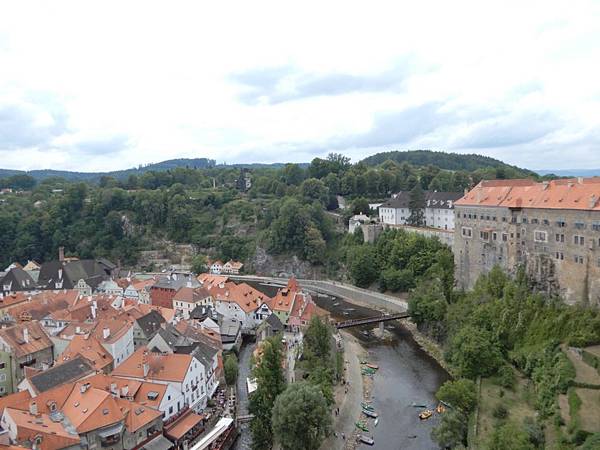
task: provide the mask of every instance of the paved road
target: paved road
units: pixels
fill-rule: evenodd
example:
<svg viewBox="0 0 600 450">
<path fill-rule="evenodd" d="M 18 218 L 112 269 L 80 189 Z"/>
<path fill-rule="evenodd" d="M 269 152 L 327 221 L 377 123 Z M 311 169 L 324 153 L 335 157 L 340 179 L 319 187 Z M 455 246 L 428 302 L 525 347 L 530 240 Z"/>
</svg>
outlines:
<svg viewBox="0 0 600 450">
<path fill-rule="evenodd" d="M 408 305 L 406 301 L 400 298 L 365 289 L 359 288 L 355 286 L 339 282 L 324 280 L 298 279 L 299 284 L 304 288 L 320 293 L 345 298 L 354 303 L 373 308 L 382 308 L 394 312 L 403 312 L 408 309 Z M 284 285 L 288 282 L 288 278 L 268 277 L 263 277 L 251 275 L 235 275 L 229 277 L 234 279 L 254 281 Z"/>
</svg>

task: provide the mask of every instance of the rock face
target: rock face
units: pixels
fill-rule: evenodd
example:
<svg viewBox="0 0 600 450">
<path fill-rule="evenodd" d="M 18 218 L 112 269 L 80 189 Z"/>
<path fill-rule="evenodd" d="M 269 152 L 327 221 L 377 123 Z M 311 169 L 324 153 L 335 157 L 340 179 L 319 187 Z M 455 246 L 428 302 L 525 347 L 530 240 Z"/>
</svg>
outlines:
<svg viewBox="0 0 600 450">
<path fill-rule="evenodd" d="M 257 246 L 255 253 L 250 262 L 251 265 L 257 275 L 272 276 L 281 276 L 285 277 L 293 275 L 299 278 L 312 278 L 314 270 L 310 263 L 301 260 L 295 255 L 278 255 L 276 256 L 268 254 L 264 248 Z"/>
</svg>

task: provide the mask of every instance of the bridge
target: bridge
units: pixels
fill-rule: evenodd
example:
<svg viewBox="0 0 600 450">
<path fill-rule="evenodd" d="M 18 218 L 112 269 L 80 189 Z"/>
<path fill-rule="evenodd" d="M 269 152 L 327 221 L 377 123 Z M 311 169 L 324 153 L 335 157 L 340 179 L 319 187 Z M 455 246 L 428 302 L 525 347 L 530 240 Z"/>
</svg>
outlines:
<svg viewBox="0 0 600 450">
<path fill-rule="evenodd" d="M 374 323 L 378 323 L 382 324 L 385 322 L 395 320 L 402 319 L 410 317 L 409 313 L 403 312 L 405 313 L 389 314 L 385 314 L 380 316 L 376 316 L 364 318 L 347 320 L 335 323 L 336 329 L 341 329 L 364 325 Z"/>
</svg>

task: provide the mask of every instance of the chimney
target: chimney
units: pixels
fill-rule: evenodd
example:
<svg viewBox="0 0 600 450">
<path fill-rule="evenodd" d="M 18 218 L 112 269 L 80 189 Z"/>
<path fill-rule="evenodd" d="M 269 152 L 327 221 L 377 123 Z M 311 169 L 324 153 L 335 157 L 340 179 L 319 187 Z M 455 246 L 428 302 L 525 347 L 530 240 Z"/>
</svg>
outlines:
<svg viewBox="0 0 600 450">
<path fill-rule="evenodd" d="M 29 410 L 30 414 L 36 416 L 38 413 L 37 403 L 35 401 L 31 401 L 29 405 Z"/>
<path fill-rule="evenodd" d="M 106 327 L 104 327 L 103 330 L 103 339 L 107 340 L 110 336 L 110 328 Z"/>
<path fill-rule="evenodd" d="M 118 394 L 118 388 L 116 383 L 111 383 L 110 386 L 110 392 L 113 396 L 117 396 Z"/>
<path fill-rule="evenodd" d="M 191 275 L 190 277 L 189 275 L 186 283 L 186 287 L 191 288 L 192 286 Z"/>
<path fill-rule="evenodd" d="M 590 196 L 589 203 L 589 208 L 592 209 L 596 206 L 597 200 L 597 198 L 594 193 Z"/>
<path fill-rule="evenodd" d="M 543 181 L 543 190 L 546 190 L 549 186 L 549 182 L 547 181 Z"/>
<path fill-rule="evenodd" d="M 581 177 L 577 177 L 577 183 L 579 184 L 583 184 L 583 182 L 584 178 L 580 176 Z"/>
<path fill-rule="evenodd" d="M 127 397 L 129 392 L 129 390 L 128 385 L 126 385 L 121 388 L 121 397 Z"/>
<path fill-rule="evenodd" d="M 23 339 L 26 344 L 29 343 L 29 337 L 28 330 L 25 326 L 25 328 L 23 328 Z"/>
<path fill-rule="evenodd" d="M 76 326 L 75 332 L 76 334 L 80 334 L 81 332 L 81 328 L 80 326 Z"/>
<path fill-rule="evenodd" d="M 82 394 L 86 392 L 90 386 L 90 383 L 85 383 L 80 385 L 80 391 Z"/>
<path fill-rule="evenodd" d="M 93 300 L 92 303 L 91 310 L 92 318 L 95 319 L 96 319 L 97 309 L 97 304 L 96 300 Z"/>
<path fill-rule="evenodd" d="M 62 246 L 60 246 L 58 250 L 59 250 L 59 261 L 62 262 L 63 262 L 65 258 L 64 257 L 64 247 Z"/>
<path fill-rule="evenodd" d="M 148 372 L 150 372 L 150 364 L 148 364 L 148 353 L 149 352 L 145 351 L 142 357 L 142 367 L 144 370 L 144 378 L 148 376 Z"/>
</svg>

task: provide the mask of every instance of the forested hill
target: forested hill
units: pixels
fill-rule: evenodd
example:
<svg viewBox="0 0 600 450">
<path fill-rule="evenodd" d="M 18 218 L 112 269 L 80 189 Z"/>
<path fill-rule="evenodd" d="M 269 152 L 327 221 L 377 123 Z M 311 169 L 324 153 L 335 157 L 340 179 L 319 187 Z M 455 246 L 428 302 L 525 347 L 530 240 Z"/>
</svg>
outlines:
<svg viewBox="0 0 600 450">
<path fill-rule="evenodd" d="M 285 163 L 244 163 L 227 165 L 223 164 L 217 164 L 215 160 L 204 158 L 179 158 L 150 164 L 128 169 L 106 172 L 80 172 L 61 170 L 47 169 L 26 171 L 10 169 L 0 169 L 0 178 L 5 178 L 17 175 L 29 175 L 39 182 L 51 178 L 62 178 L 68 181 L 74 181 L 97 182 L 103 177 L 112 177 L 118 180 L 124 180 L 131 175 L 139 175 L 149 172 L 157 172 L 182 168 L 198 169 L 221 168 L 227 168 L 225 167 L 256 169 L 269 168 L 278 169 L 283 167 Z M 308 167 L 308 163 L 300 163 L 299 166 L 304 168 Z"/>
<path fill-rule="evenodd" d="M 362 160 L 365 165 L 375 166 L 381 164 L 389 160 L 399 163 L 406 162 L 415 166 L 421 166 L 432 165 L 444 170 L 459 170 L 472 171 L 491 168 L 496 169 L 503 169 L 510 172 L 511 177 L 528 177 L 536 175 L 532 171 L 507 164 L 499 160 L 486 156 L 474 154 L 462 154 L 425 150 L 416 150 L 412 151 L 394 151 L 377 153 Z"/>
<path fill-rule="evenodd" d="M 6 169 L 0 169 L 0 178 L 23 174 L 29 175 L 38 181 L 44 180 L 50 178 L 59 177 L 69 181 L 88 181 L 93 182 L 97 181 L 104 176 L 109 176 L 120 180 L 124 179 L 130 175 L 138 175 L 152 171 L 163 171 L 181 167 L 185 168 L 204 169 L 213 167 L 217 164 L 214 160 L 206 158 L 180 158 L 160 162 L 123 170 L 107 172 L 78 172 L 48 169 L 25 171 Z"/>
</svg>

